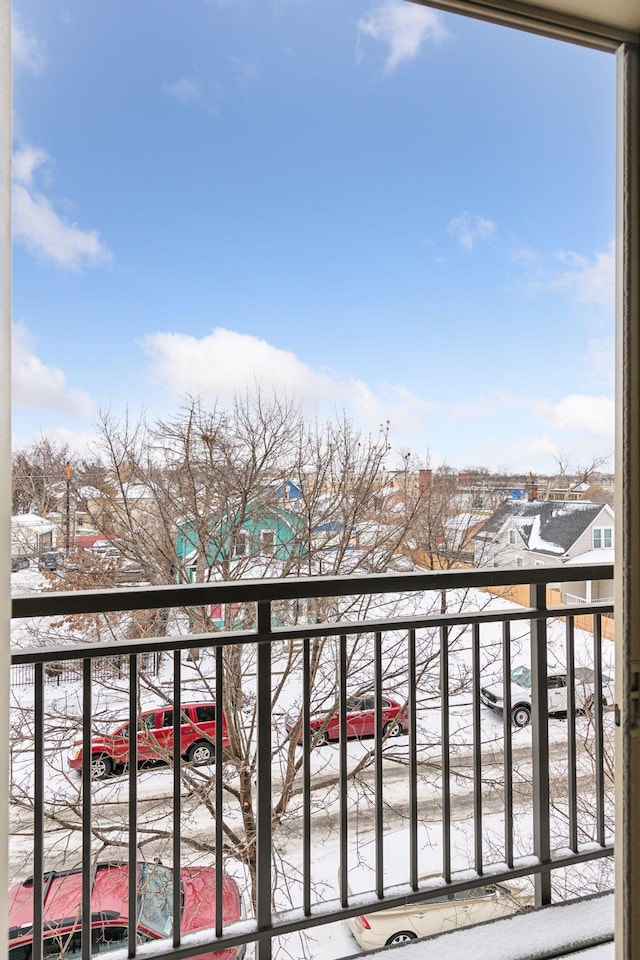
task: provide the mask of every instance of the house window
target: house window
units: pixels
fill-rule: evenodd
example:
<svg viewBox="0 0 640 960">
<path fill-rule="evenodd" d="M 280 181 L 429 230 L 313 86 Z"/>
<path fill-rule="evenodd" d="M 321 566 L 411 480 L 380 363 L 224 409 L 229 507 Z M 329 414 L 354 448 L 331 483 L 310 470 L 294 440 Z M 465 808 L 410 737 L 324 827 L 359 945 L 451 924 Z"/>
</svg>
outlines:
<svg viewBox="0 0 640 960">
<path fill-rule="evenodd" d="M 273 556 L 275 549 L 275 532 L 272 530 L 262 530 L 260 534 L 260 545 L 262 555 Z"/>
<path fill-rule="evenodd" d="M 233 557 L 242 557 L 246 555 L 247 549 L 247 534 L 243 531 L 239 531 L 236 536 L 233 551 Z"/>
<path fill-rule="evenodd" d="M 607 549 L 613 547 L 613 528 L 609 527 L 603 528 L 593 528 L 593 549 L 599 549 L 603 548 Z"/>
<path fill-rule="evenodd" d="M 523 556 L 516 556 L 516 566 L 519 567 L 524 567 L 525 565 Z"/>
<path fill-rule="evenodd" d="M 516 534 L 515 530 L 509 530 L 508 537 L 508 541 L 510 545 L 515 545 L 516 541 Z"/>
</svg>

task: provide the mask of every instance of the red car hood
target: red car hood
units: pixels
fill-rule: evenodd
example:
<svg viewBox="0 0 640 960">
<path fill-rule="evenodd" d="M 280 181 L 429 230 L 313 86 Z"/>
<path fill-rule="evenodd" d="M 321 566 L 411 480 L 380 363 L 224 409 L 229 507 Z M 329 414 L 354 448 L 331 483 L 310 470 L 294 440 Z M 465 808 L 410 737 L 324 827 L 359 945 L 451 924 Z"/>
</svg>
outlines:
<svg viewBox="0 0 640 960">
<path fill-rule="evenodd" d="M 182 869 L 181 876 L 184 892 L 184 903 L 182 919 L 182 930 L 186 933 L 206 927 L 213 927 L 215 922 L 215 897 L 216 871 L 211 868 L 186 867 Z M 225 875 L 222 882 L 223 915 L 225 924 L 234 922 L 240 919 L 242 914 L 240 893 L 236 881 Z"/>
</svg>

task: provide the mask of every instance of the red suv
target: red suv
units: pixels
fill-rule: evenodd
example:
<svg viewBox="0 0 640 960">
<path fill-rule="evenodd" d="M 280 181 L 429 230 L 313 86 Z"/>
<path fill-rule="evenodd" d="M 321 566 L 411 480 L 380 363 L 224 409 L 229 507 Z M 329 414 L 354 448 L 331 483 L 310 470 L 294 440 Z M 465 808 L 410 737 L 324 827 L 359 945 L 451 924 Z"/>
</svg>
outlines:
<svg viewBox="0 0 640 960">
<path fill-rule="evenodd" d="M 43 958 L 72 958 L 82 956 L 81 930 L 82 869 L 59 872 L 49 872 L 44 875 L 43 900 Z M 94 867 L 91 897 L 91 954 L 127 947 L 129 871 L 128 864 L 119 862 L 103 862 Z M 137 863 L 137 944 L 171 937 L 173 925 L 173 869 L 157 863 Z M 208 867 L 183 867 L 180 871 L 181 901 L 181 932 L 184 934 L 215 926 L 215 903 L 216 871 Z M 9 888 L 9 960 L 31 960 L 33 940 L 33 876 Z M 233 923 L 245 915 L 237 882 L 223 873 L 222 883 L 223 924 Z M 205 955 L 207 960 L 241 960 L 246 952 L 242 945 Z"/>
<path fill-rule="evenodd" d="M 357 738 L 375 735 L 375 696 L 371 694 L 357 696 L 348 696 L 346 703 L 346 730 L 348 738 Z M 398 702 L 387 695 L 381 697 L 382 732 L 384 736 L 389 735 L 393 736 L 402 734 L 408 730 L 408 710 Z M 340 714 L 336 712 L 327 719 L 326 714 L 313 717 L 310 722 L 310 729 L 313 741 L 317 745 L 325 744 L 331 740 L 338 740 L 340 735 Z M 297 725 L 293 723 L 286 723 L 287 733 L 292 733 Z M 302 743 L 302 734 L 300 730 L 297 743 Z"/>
<path fill-rule="evenodd" d="M 214 702 L 201 702 L 181 705 L 180 755 L 188 761 L 198 764 L 210 762 L 215 756 L 216 706 Z M 164 706 L 144 711 L 138 719 L 137 750 L 139 762 L 149 761 L 170 760 L 174 753 L 173 708 Z M 129 759 L 129 723 L 123 723 L 110 734 L 93 737 L 91 743 L 91 771 L 92 779 L 100 780 L 127 766 Z M 70 769 L 81 770 L 83 753 L 82 741 L 76 741 L 67 758 Z M 222 740 L 224 748 L 229 745 L 226 718 L 222 715 Z"/>
</svg>

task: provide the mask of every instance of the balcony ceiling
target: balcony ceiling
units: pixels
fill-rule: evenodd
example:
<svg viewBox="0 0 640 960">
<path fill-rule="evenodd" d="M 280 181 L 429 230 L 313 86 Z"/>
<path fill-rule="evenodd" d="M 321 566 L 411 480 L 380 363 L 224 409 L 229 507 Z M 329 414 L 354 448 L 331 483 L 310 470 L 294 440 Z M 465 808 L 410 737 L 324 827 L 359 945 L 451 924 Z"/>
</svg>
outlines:
<svg viewBox="0 0 640 960">
<path fill-rule="evenodd" d="M 592 37 L 596 46 L 598 36 L 615 45 L 621 41 L 639 42 L 640 38 L 640 0 L 412 0 L 416 2 L 503 23 L 528 23 L 528 28 L 552 35 L 557 32 L 556 27 L 567 27 L 579 31 L 586 37 Z M 544 23 L 552 25 L 551 30 L 545 29 Z"/>
<path fill-rule="evenodd" d="M 535 1 L 527 4 L 533 8 L 569 16 L 593 21 L 611 29 L 636 33 L 640 33 L 640 0 L 594 0 L 545 0 L 539 3 Z"/>
</svg>

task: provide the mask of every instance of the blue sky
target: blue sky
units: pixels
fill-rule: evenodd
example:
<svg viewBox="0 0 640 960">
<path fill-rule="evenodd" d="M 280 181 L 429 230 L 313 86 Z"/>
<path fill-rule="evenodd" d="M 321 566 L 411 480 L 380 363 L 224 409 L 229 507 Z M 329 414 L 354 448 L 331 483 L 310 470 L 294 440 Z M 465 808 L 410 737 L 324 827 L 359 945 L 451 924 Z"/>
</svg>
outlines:
<svg viewBox="0 0 640 960">
<path fill-rule="evenodd" d="M 613 451 L 614 57 L 444 14 L 400 0 L 134 0 L 14 0 L 14 446 L 46 432 L 85 449 L 100 409 L 167 414 L 188 393 L 225 404 L 249 382 L 295 393 L 308 410 L 326 414 L 343 405 L 366 431 L 389 419 L 394 449 L 460 467 L 472 464 L 551 472 L 557 457 L 583 464 Z"/>
</svg>

